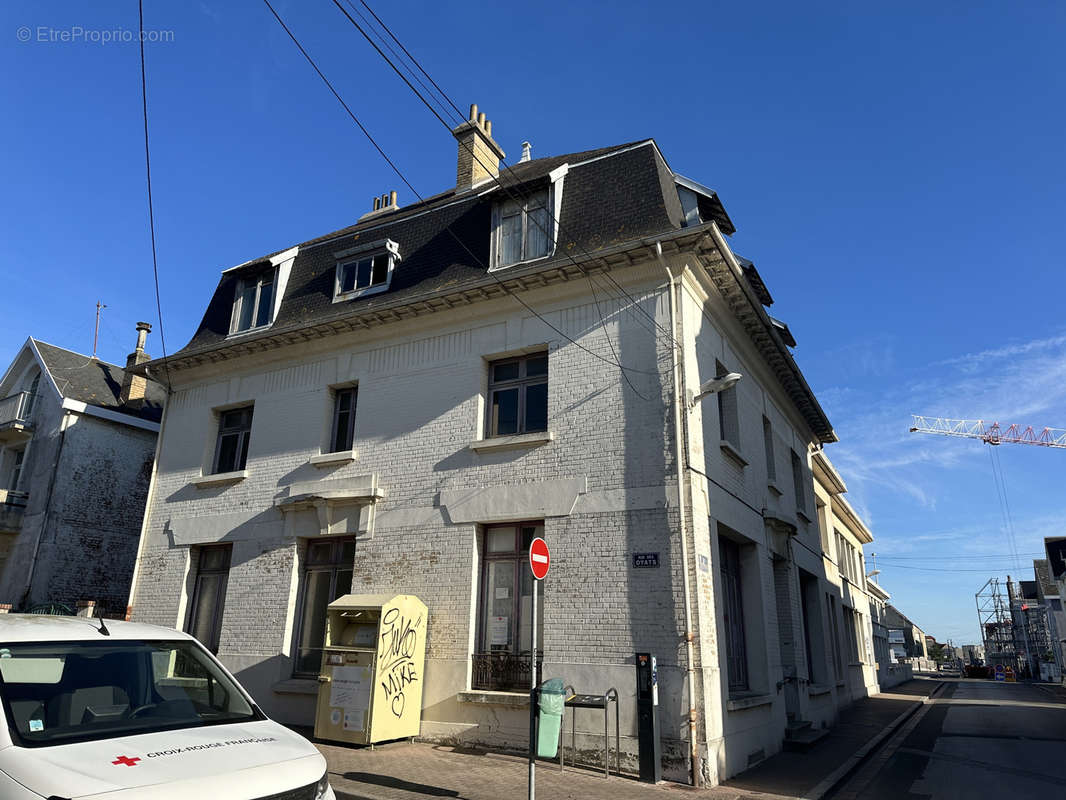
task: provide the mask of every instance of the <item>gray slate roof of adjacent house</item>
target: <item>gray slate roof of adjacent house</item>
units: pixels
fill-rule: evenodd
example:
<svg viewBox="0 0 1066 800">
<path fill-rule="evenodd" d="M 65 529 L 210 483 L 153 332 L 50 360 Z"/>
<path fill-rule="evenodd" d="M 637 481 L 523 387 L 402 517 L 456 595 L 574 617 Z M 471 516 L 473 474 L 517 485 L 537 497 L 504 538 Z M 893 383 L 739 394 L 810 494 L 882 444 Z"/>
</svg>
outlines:
<svg viewBox="0 0 1066 800">
<path fill-rule="evenodd" d="M 34 344 L 61 393 L 65 398 L 156 422 L 160 421 L 166 395 L 164 387 L 149 379 L 146 392 L 147 403 L 140 407 L 134 407 L 121 404 L 119 398 L 125 376 L 125 370 L 107 362 L 33 339 Z"/>
</svg>

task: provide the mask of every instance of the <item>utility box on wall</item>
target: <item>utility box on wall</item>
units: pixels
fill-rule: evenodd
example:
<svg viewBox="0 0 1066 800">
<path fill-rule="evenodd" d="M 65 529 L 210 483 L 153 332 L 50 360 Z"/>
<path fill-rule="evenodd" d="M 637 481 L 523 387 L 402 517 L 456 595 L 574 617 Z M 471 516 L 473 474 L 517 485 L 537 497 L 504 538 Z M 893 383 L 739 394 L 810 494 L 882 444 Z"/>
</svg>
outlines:
<svg viewBox="0 0 1066 800">
<path fill-rule="evenodd" d="M 322 739 L 357 744 L 367 744 L 419 735 L 423 676 L 428 608 L 417 597 L 410 595 L 344 595 L 328 605 L 314 736 Z"/>
</svg>

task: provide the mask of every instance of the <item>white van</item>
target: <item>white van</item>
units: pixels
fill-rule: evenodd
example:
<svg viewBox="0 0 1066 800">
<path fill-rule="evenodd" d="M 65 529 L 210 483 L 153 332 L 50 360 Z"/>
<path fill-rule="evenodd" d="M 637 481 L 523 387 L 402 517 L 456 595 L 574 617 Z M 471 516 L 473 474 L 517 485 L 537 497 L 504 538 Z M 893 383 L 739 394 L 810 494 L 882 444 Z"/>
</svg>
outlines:
<svg viewBox="0 0 1066 800">
<path fill-rule="evenodd" d="M 86 618 L 0 614 L 0 799 L 9 800 L 92 798 L 96 800 L 214 800 L 336 800 L 327 780 L 325 759 L 307 739 L 268 719 L 216 658 L 191 636 L 158 626 Z"/>
</svg>

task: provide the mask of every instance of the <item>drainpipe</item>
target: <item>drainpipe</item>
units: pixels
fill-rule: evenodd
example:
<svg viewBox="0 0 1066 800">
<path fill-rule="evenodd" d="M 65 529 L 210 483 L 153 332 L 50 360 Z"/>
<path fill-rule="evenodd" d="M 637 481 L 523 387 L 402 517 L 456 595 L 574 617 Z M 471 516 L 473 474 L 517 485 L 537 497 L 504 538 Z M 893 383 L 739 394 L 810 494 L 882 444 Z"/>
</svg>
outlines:
<svg viewBox="0 0 1066 800">
<path fill-rule="evenodd" d="M 682 406 L 683 396 L 680 383 L 679 347 L 671 342 L 672 363 L 673 404 L 674 410 L 676 461 L 683 583 L 685 632 L 687 663 L 686 669 L 690 703 L 689 713 L 690 755 L 692 786 L 698 789 L 702 783 L 697 736 L 696 683 L 695 677 L 692 622 L 687 542 L 686 508 L 684 484 L 685 466 L 683 447 L 687 447 L 687 439 L 683 445 L 682 439 L 686 436 L 682 423 Z M 675 286 L 679 285 L 665 260 L 660 241 L 655 241 L 656 255 L 668 278 L 670 301 L 670 320 L 672 341 L 677 329 L 676 325 L 677 313 L 675 294 Z"/>
<path fill-rule="evenodd" d="M 32 590 L 32 582 L 42 541 L 48 530 L 48 523 L 51 516 L 51 508 L 56 476 L 60 466 L 63 447 L 65 443 L 65 434 L 71 423 L 72 415 L 70 411 L 64 411 L 60 426 L 60 438 L 51 472 L 40 532 L 35 543 L 29 571 L 24 589 L 20 601 L 20 606 L 25 607 Z"/>
</svg>

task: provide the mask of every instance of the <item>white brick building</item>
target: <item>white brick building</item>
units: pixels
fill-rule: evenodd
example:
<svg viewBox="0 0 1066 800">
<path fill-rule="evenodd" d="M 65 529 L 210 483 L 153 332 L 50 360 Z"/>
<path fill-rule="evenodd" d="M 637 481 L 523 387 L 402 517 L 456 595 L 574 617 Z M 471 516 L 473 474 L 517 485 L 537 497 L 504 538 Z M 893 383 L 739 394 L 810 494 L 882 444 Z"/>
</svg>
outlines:
<svg viewBox="0 0 1066 800">
<path fill-rule="evenodd" d="M 789 353 L 789 329 L 766 314 L 771 298 L 752 264 L 734 256 L 725 238 L 734 228 L 714 192 L 671 171 L 653 140 L 518 164 L 498 181 L 489 128 L 473 115 L 460 129 L 459 179 L 455 189 L 403 209 L 386 195 L 354 226 L 225 271 L 195 338 L 168 362 L 172 385 L 130 602 L 135 620 L 193 629 L 247 685 L 267 712 L 290 724 L 311 724 L 324 603 L 344 592 L 417 594 L 430 608 L 421 735 L 440 740 L 525 748 L 530 591 L 523 547 L 541 532 L 552 549 L 552 570 L 543 585 L 543 677 L 560 676 L 579 691 L 620 690 L 624 763 L 635 765 L 635 651 L 658 656 L 664 774 L 671 779 L 716 782 L 781 749 L 789 714 L 801 721 L 813 702 L 806 682 L 798 542 L 818 555 L 808 569 L 822 610 L 826 590 L 809 453 L 836 437 Z M 744 375 L 734 387 L 692 403 L 700 384 L 731 370 Z M 579 717 L 579 748 L 595 751 L 600 720 Z M 479 164 L 461 156 L 473 140 Z"/>
</svg>

